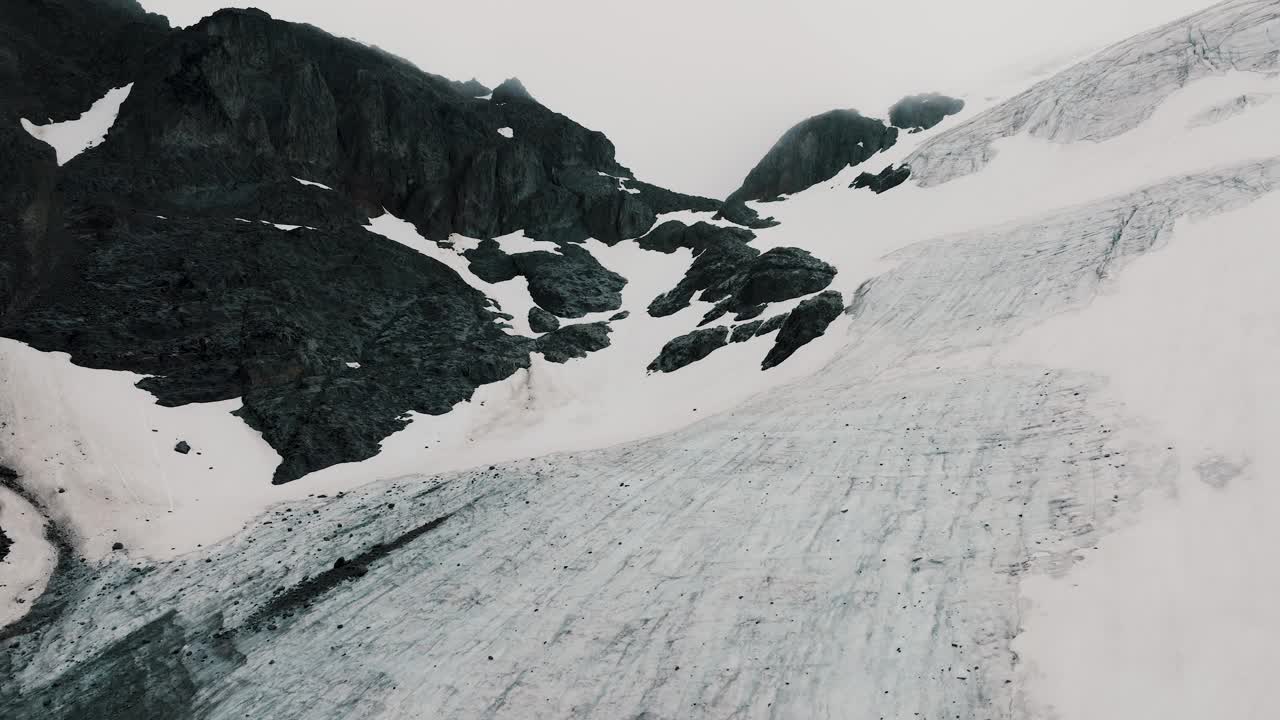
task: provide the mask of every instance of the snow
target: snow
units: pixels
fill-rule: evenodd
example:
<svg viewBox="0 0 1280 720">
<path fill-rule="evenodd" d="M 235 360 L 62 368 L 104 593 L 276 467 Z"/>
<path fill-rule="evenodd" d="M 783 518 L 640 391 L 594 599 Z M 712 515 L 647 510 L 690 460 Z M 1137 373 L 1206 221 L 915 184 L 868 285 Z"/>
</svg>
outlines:
<svg viewBox="0 0 1280 720">
<path fill-rule="evenodd" d="M 296 494 L 263 483 L 279 461 L 279 455 L 232 413 L 241 404 L 236 400 L 169 408 L 157 405 L 153 396 L 133 386 L 144 376 L 131 373 L 90 369 L 72 365 L 65 353 L 42 353 L 14 340 L 0 339 L 0 416 L 11 419 L 6 437 L 0 437 L 0 454 L 13 459 L 24 483 L 59 521 L 72 521 L 79 551 L 92 559 L 104 556 L 114 542 L 122 542 L 130 553 L 166 558 L 235 532 L 246 518 L 234 508 L 267 503 Z M 194 450 L 185 456 L 172 450 L 180 439 L 189 442 Z"/>
<path fill-rule="evenodd" d="M 326 190 L 330 190 L 334 189 L 330 187 L 321 183 L 302 179 L 295 177 L 293 179 L 297 182 L 305 186 L 312 186 L 321 188 Z"/>
<path fill-rule="evenodd" d="M 504 252 L 508 254 L 539 251 L 559 253 L 559 246 L 554 242 L 534 239 L 527 236 L 523 230 L 518 230 L 511 233 L 493 238 Z M 482 239 L 472 238 L 458 234 L 452 234 L 449 239 L 459 253 L 475 249 L 480 245 Z"/>
<path fill-rule="evenodd" d="M 625 183 L 629 178 L 615 176 L 601 171 L 597 171 L 597 174 L 601 176 L 613 179 L 617 182 L 617 189 L 630 194 L 639 194 L 640 190 L 627 187 Z"/>
<path fill-rule="evenodd" d="M 508 127 L 502 127 L 497 130 L 498 134 L 504 137 L 509 139 L 514 137 L 514 132 L 512 128 Z"/>
<path fill-rule="evenodd" d="M 285 231 L 291 231 L 300 228 L 305 228 L 311 230 L 315 230 L 316 228 L 309 226 L 275 223 L 263 220 L 265 221 L 259 221 L 264 224 L 271 225 L 276 228 Z"/>
<path fill-rule="evenodd" d="M 0 527 L 12 542 L 8 555 L 0 564 L 0 628 L 22 616 L 43 591 L 56 559 L 56 553 L 45 537 L 45 522 L 37 509 L 19 495 L 6 487 L 0 485 Z"/>
<path fill-rule="evenodd" d="M 110 90 L 76 119 L 61 122 L 38 125 L 24 118 L 20 120 L 22 126 L 29 134 L 54 148 L 59 166 L 63 165 L 82 152 L 101 144 L 114 123 L 122 104 L 128 96 L 132 88 L 131 84 Z"/>
<path fill-rule="evenodd" d="M 1052 118 L 1053 134 L 1007 132 L 1006 121 L 1044 89 L 988 114 L 975 101 L 964 126 L 905 136 L 898 146 L 820 186 L 756 208 L 783 223 L 758 232 L 754 247 L 802 246 L 840 269 L 833 286 L 854 306 L 819 339 L 770 372 L 756 369 L 773 338 L 730 345 L 673 374 L 644 373 L 662 343 L 694 327 L 708 304 L 652 319 L 644 306 L 679 279 L 691 260 L 688 249 L 668 255 L 590 240 L 583 247 L 628 280 L 610 348 L 559 366 L 534 355 L 530 369 L 488 386 L 444 416 L 417 416 L 370 461 L 325 469 L 284 487 L 267 484 L 276 454 L 231 414 L 238 401 L 164 409 L 133 385 L 139 375 L 80 368 L 12 341 L 0 341 L 0 414 L 16 420 L 0 446 L 56 518 L 69 518 L 95 559 L 118 537 L 130 555 L 173 560 L 147 577 L 110 562 L 13 678 L 28 689 L 165 612 L 186 627 L 232 627 L 244 662 L 213 683 L 211 716 L 408 717 L 426 706 L 441 716 L 542 717 L 847 717 L 1051 717 L 1061 720 L 1280 716 L 1280 696 L 1267 674 L 1280 663 L 1280 624 L 1270 606 L 1280 583 L 1275 562 L 1280 380 L 1280 306 L 1272 276 L 1280 258 L 1273 236 L 1280 216 L 1280 103 L 1235 101 L 1280 92 L 1277 77 L 1217 68 L 1173 89 L 1131 73 L 1124 107 Z M 438 517 L 445 522 L 263 636 L 245 620 L 275 592 Z M 461 253 L 479 241 L 455 236 L 451 248 L 421 238 L 411 224 L 384 213 L 368 228 L 446 264 L 523 323 L 532 303 L 522 279 L 489 285 L 473 277 Z M 883 195 L 846 187 L 854 175 L 920 157 L 922 177 Z M 517 233 L 498 240 L 505 250 L 546 246 Z M 695 222 L 711 214 L 684 212 L 660 217 Z M 1121 68 L 1107 50 L 1093 68 Z M 190 456 L 171 451 L 177 438 L 193 444 Z"/>
<path fill-rule="evenodd" d="M 1061 720 L 1160 717 L 1172 720 L 1210 717 L 1269 718 L 1280 716 L 1280 695 L 1270 671 L 1280 665 L 1280 623 L 1270 602 L 1280 590 L 1280 570 L 1270 557 L 1280 538 L 1272 513 L 1280 504 L 1280 462 L 1275 439 L 1280 430 L 1280 383 L 1274 371 L 1280 361 L 1280 307 L 1271 272 L 1280 260 L 1272 229 L 1280 222 L 1280 197 L 1272 195 L 1218 217 L 1180 223 L 1162 248 L 1135 262 L 1105 294 L 1087 308 L 1055 318 L 1029 333 L 1009 350 L 1009 358 L 1081 368 L 1109 378 L 1108 393 L 1153 422 L 1178 454 L 1172 494 L 1154 498 L 1141 523 L 1103 539 L 1097 551 L 1065 578 L 1035 577 L 1022 585 L 1029 604 L 1015 648 L 1030 664 L 1028 686 L 1033 697 L 1051 706 Z"/>
<path fill-rule="evenodd" d="M 688 210 L 681 210 L 665 213 L 661 213 L 656 216 L 655 227 L 669 221 L 678 221 L 690 225 L 702 222 L 723 227 L 741 227 L 727 219 L 716 219 L 714 210 L 705 212 Z"/>
<path fill-rule="evenodd" d="M 344 364 L 349 368 L 354 369 L 359 369 L 362 365 L 358 362 L 348 362 Z"/>
<path fill-rule="evenodd" d="M 1275 36 L 1280 27 L 1280 10 L 1269 0 L 1226 0 L 1190 17 L 1177 20 L 1116 44 L 1034 86 L 993 110 L 943 134 L 909 159 L 916 182 L 934 186 L 979 170 L 997 154 L 992 142 L 1025 132 L 1036 138 L 1061 143 L 1100 142 L 1119 137 L 1144 123 L 1170 95 L 1207 78 L 1245 71 L 1265 77 L 1275 71 Z M 1169 155 L 1177 155 L 1183 148 L 1179 147 Z"/>
<path fill-rule="evenodd" d="M 461 254 L 473 244 L 465 242 L 455 242 L 453 249 L 446 248 L 421 236 L 410 222 L 397 218 L 384 210 L 383 214 L 371 220 L 368 230 L 400 243 L 444 264 L 454 271 L 467 283 L 484 294 L 502 311 L 513 316 L 511 320 L 495 317 L 495 322 L 508 325 L 507 334 L 530 336 L 535 335 L 528 323 L 528 312 L 535 304 L 529 293 L 527 282 L 522 276 L 498 283 L 489 283 L 474 275 L 469 268 L 469 261 Z M 521 245 L 528 240 L 522 233 L 514 233 L 506 237 L 512 245 Z"/>
</svg>

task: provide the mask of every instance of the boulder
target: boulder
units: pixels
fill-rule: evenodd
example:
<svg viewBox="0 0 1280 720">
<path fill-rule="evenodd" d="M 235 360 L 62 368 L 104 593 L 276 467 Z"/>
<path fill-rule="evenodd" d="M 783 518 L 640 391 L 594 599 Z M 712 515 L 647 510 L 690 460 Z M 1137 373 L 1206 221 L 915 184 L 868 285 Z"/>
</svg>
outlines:
<svg viewBox="0 0 1280 720">
<path fill-rule="evenodd" d="M 704 358 L 717 349 L 726 345 L 728 341 L 729 331 L 728 327 L 721 326 L 712 328 L 700 329 L 673 339 L 664 345 L 658 356 L 648 367 L 649 372 L 672 372 Z"/>
<path fill-rule="evenodd" d="M 826 291 L 802 302 L 786 316 L 775 339 L 775 343 L 763 361 L 761 367 L 766 370 L 780 364 L 792 355 L 796 350 L 814 339 L 823 335 L 830 323 L 836 319 L 843 310 L 842 295 L 836 291 Z"/>
<path fill-rule="evenodd" d="M 892 126 L 900 129 L 917 131 L 933 128 L 948 116 L 958 113 L 963 110 L 965 104 L 963 100 L 936 93 L 926 93 L 903 97 L 889 109 L 889 121 Z"/>
<path fill-rule="evenodd" d="M 528 323 L 533 331 L 539 333 L 547 333 L 557 330 L 560 326 L 560 322 L 558 318 L 540 307 L 535 306 L 529 309 L 528 318 Z"/>
</svg>

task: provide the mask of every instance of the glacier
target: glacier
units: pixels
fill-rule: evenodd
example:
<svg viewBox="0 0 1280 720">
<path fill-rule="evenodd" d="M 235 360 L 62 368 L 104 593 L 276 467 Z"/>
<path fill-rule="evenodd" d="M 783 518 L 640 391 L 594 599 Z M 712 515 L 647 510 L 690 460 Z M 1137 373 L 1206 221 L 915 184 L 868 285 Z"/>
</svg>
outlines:
<svg viewBox="0 0 1280 720">
<path fill-rule="evenodd" d="M 609 348 L 563 365 L 539 359 L 443 415 L 417 415 L 370 460 L 325 468 L 287 486 L 265 484 L 280 456 L 229 412 L 238 400 L 160 408 L 130 373 L 86 368 L 2 339 L 2 416 L 19 420 L 0 448 L 22 461 L 22 489 L 0 488 L 0 524 L 17 534 L 24 602 L 0 632 L 0 706 L 6 717 L 120 717 L 833 718 L 1271 718 L 1280 715 L 1280 695 L 1270 681 L 1280 629 L 1268 602 L 1280 585 L 1273 562 L 1280 393 L 1280 300 L 1274 291 L 1280 204 L 1280 103 L 1259 100 L 1280 91 L 1280 2 L 1233 0 L 1110 47 L 999 103 L 973 102 L 956 118 L 779 202 L 748 204 L 781 223 L 758 231 L 753 248 L 802 247 L 834 264 L 847 309 L 825 334 L 777 369 L 757 371 L 765 340 L 730 345 L 672 375 L 643 373 L 657 348 L 711 307 L 698 302 L 671 318 L 649 318 L 644 305 L 679 278 L 690 259 L 587 240 L 598 262 L 627 276 L 622 307 L 636 322 L 617 325 Z M 410 224 L 384 213 L 368 229 L 443 260 L 513 315 L 519 331 L 530 302 L 519 278 L 488 286 Z M 857 172 L 907 162 L 912 180 L 881 195 L 847 189 Z M 74 551 L 30 521 L 10 526 L 12 507 L 86 538 Z M 199 459 L 171 452 L 175 440 L 190 439 Z M 207 461 L 215 483 L 191 481 Z"/>
</svg>

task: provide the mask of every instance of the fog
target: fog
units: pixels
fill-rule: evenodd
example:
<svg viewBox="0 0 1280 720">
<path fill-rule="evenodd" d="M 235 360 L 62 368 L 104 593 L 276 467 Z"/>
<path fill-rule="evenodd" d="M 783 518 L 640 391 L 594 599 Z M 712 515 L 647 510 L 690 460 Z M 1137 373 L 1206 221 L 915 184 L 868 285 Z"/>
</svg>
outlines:
<svg viewBox="0 0 1280 720">
<path fill-rule="evenodd" d="M 1208 0 L 1080 0 L 1052 3 L 1034 0 L 880 1 L 650 0 L 628 3 L 599 0 L 472 0 L 447 3 L 369 0 L 358 3 L 305 0 L 262 0 L 228 3 L 215 0 L 141 0 L 148 9 L 168 15 L 174 24 L 187 25 L 223 5 L 256 6 L 279 18 L 312 23 L 331 32 L 383 47 L 431 72 L 462 80 L 474 77 L 491 86 L 512 75 L 520 78 L 539 101 L 612 138 L 621 161 L 643 178 L 681 191 L 724 197 L 787 127 L 810 115 L 841 106 L 880 116 L 901 95 L 935 90 L 971 99 L 1012 87 L 1110 43 L 1213 4 Z"/>
</svg>

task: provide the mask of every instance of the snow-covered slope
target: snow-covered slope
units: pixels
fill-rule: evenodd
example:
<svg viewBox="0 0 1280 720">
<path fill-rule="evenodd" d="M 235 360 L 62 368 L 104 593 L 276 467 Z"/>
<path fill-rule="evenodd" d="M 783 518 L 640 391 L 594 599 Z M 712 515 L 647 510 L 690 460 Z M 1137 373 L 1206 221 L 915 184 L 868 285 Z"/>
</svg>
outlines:
<svg viewBox="0 0 1280 720">
<path fill-rule="evenodd" d="M 1091 58 L 1038 84 L 976 121 L 954 129 L 910 158 L 914 178 L 923 185 L 936 185 L 975 171 L 992 159 L 995 141 L 1021 133 L 1061 143 L 1109 140 L 1134 129 L 1150 117 L 1172 93 L 1199 79 L 1235 72 L 1273 74 L 1279 69 L 1275 35 L 1280 29 L 1280 7 L 1270 0 L 1227 0 L 1201 13 L 1168 24 L 1110 47 Z"/>
<path fill-rule="evenodd" d="M 1230 2 L 1113 47 L 988 110 L 978 106 L 782 202 L 753 204 L 781 224 L 757 231 L 754 248 L 801 247 L 835 265 L 847 312 L 785 365 L 758 370 L 768 339 L 729 345 L 674 373 L 643 373 L 664 341 L 696 324 L 708 302 L 656 319 L 644 307 L 689 267 L 686 249 L 666 256 L 628 243 L 583 243 L 600 264 L 629 278 L 607 348 L 561 365 L 535 357 L 527 369 L 484 387 L 447 415 L 418 415 L 370 461 L 327 468 L 283 487 L 251 481 L 271 474 L 272 450 L 221 406 L 156 407 L 128 374 L 82 368 L 11 342 L 3 346 L 12 434 L 4 444 L 30 494 L 59 523 L 84 533 L 84 563 L 24 532 L 31 558 L 64 555 L 39 608 L 2 632 L 0 705 L 16 717 L 146 711 L 150 717 L 1053 718 L 1274 718 L 1280 701 L 1268 678 L 1280 629 L 1267 604 L 1280 579 L 1265 553 L 1277 538 L 1266 515 L 1276 499 L 1280 304 L 1270 281 L 1280 209 L 1280 103 L 1259 101 L 1276 93 L 1280 2 Z M 408 224 L 384 214 L 369 229 L 437 257 L 524 322 L 524 278 L 487 283 Z M 906 159 L 915 180 L 881 195 L 847 187 L 855 174 Z M 203 456 L 172 452 L 182 438 Z M 196 469 L 220 480 L 192 483 Z"/>
</svg>

